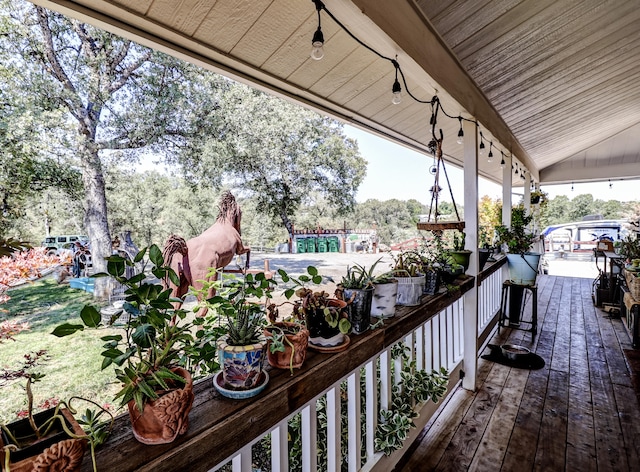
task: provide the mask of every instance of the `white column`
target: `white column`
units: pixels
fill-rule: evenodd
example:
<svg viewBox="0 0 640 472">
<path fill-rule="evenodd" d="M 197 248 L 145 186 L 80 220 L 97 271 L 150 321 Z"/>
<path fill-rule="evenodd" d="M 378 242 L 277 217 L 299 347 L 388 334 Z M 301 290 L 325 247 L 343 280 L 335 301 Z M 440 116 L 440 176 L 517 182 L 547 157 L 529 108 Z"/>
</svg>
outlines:
<svg viewBox="0 0 640 472">
<path fill-rule="evenodd" d="M 502 180 L 503 188 L 502 224 L 509 227 L 511 226 L 512 189 L 512 175 L 513 171 L 512 166 L 512 157 L 505 157 L 505 165 L 503 169 L 503 175 Z"/>
<path fill-rule="evenodd" d="M 462 384 L 464 388 L 472 391 L 476 390 L 477 364 L 478 298 L 477 276 L 479 267 L 478 260 L 478 149 L 478 132 L 476 123 L 464 122 L 464 133 L 466 138 L 464 142 L 464 204 L 465 212 L 464 216 L 465 224 L 465 249 L 473 250 L 468 273 L 476 277 L 476 282 L 471 290 L 465 293 L 463 300 L 464 305 L 463 312 L 464 319 L 463 342 L 464 349 L 463 358 L 465 376 Z"/>
<path fill-rule="evenodd" d="M 527 214 L 531 214 L 531 176 L 530 172 L 526 171 L 525 173 L 524 190 L 524 197 L 523 195 L 525 209 Z"/>
</svg>

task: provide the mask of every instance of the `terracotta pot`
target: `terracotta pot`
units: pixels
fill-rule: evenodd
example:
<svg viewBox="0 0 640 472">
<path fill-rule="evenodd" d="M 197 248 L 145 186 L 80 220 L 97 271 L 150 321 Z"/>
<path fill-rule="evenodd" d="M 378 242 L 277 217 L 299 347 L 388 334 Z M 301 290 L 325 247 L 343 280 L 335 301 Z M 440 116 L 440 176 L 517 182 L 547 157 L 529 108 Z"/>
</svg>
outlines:
<svg viewBox="0 0 640 472">
<path fill-rule="evenodd" d="M 286 334 L 286 337 L 289 342 L 284 342 L 285 352 L 271 352 L 271 344 L 272 334 L 269 327 L 265 328 L 264 334 L 267 339 L 267 357 L 270 365 L 276 368 L 285 369 L 300 368 L 305 360 L 309 339 L 309 331 L 301 326 L 294 323 L 282 322 L 278 322 L 273 325 L 284 329 L 299 330 L 296 334 Z M 293 358 L 292 360 L 292 349 L 290 344 L 294 345 Z"/>
<path fill-rule="evenodd" d="M 142 414 L 133 400 L 128 403 L 128 408 L 134 435 L 139 442 L 150 445 L 170 443 L 180 435 L 185 434 L 188 429 L 188 416 L 194 400 L 193 387 L 193 381 L 190 373 L 185 369 L 177 367 L 171 370 L 186 379 L 187 383 L 164 394 L 156 400 L 146 401 Z"/>
<path fill-rule="evenodd" d="M 78 439 L 72 438 L 62 429 L 61 425 L 54 425 L 50 434 L 10 454 L 10 471 L 15 472 L 29 472 L 33 471 L 50 472 L 66 471 L 71 472 L 79 471 L 88 442 L 86 439 Z M 23 419 L 7 426 L 15 436 L 24 438 L 34 433 L 27 419 Z M 75 435 L 82 436 L 86 435 L 80 426 L 67 409 L 59 409 L 65 419 L 68 427 Z M 36 424 L 41 425 L 49 418 L 51 418 L 55 410 L 51 409 L 34 415 Z M 0 460 L 3 468 L 5 463 L 5 453 L 4 446 L 10 443 L 4 432 L 0 437 Z"/>
</svg>

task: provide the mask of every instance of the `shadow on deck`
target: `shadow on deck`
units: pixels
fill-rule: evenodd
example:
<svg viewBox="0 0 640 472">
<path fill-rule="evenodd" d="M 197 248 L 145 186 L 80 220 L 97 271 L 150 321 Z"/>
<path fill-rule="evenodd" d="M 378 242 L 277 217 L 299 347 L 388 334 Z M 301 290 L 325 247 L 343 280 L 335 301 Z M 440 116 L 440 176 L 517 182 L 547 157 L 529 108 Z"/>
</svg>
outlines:
<svg viewBox="0 0 640 472">
<path fill-rule="evenodd" d="M 628 362 L 623 351 L 631 348 L 630 338 L 620 318 L 613 318 L 593 305 L 591 295 L 591 279 L 549 276 L 539 277 L 538 334 L 533 341 L 531 333 L 505 328 L 491 340 L 492 344 L 512 343 L 526 346 L 545 360 L 546 366 L 539 370 L 515 369 L 479 358 L 478 389 L 474 394 L 459 387 L 440 414 L 428 424 L 397 466 L 395 471 L 560 471 L 565 470 L 588 471 L 637 471 L 640 463 L 640 406 L 634 390 Z"/>
</svg>

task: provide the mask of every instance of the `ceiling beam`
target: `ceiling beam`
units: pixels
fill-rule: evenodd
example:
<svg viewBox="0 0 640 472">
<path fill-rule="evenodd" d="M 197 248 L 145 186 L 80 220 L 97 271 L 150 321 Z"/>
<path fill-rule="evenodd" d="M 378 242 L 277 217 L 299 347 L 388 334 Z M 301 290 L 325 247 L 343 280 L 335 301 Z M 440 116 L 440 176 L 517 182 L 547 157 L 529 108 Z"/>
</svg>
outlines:
<svg viewBox="0 0 640 472">
<path fill-rule="evenodd" d="M 565 162 L 552 165 L 545 168 L 540 172 L 540 184 L 556 184 L 576 182 L 599 181 L 605 181 L 609 179 L 624 180 L 629 180 L 640 179 L 640 166 L 636 163 L 611 164 L 604 166 L 598 165 L 598 176 L 594 177 L 593 166 L 587 166 L 583 164 L 576 165 L 570 161 Z"/>
</svg>

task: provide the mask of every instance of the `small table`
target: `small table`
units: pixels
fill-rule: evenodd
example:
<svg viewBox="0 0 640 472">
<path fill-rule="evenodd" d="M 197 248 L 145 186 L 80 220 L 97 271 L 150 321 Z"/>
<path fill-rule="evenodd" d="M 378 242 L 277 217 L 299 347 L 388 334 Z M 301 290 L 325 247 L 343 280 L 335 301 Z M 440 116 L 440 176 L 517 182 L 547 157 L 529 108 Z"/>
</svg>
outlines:
<svg viewBox="0 0 640 472">
<path fill-rule="evenodd" d="M 534 340 L 537 333 L 537 284 L 525 285 L 516 284 L 508 280 L 503 282 L 499 321 L 499 327 L 507 327 L 531 332 Z M 509 300 L 509 296 L 512 292 L 511 289 L 515 287 L 530 291 L 532 295 L 532 318 L 530 322 L 522 320 L 522 312 L 525 305 L 523 295 L 523 301 L 520 305 L 520 320 L 519 325 L 515 326 L 511 324 L 507 325 L 506 323 L 509 319 L 506 308 Z M 523 323 L 532 326 L 529 328 L 523 328 L 519 326 Z"/>
</svg>

